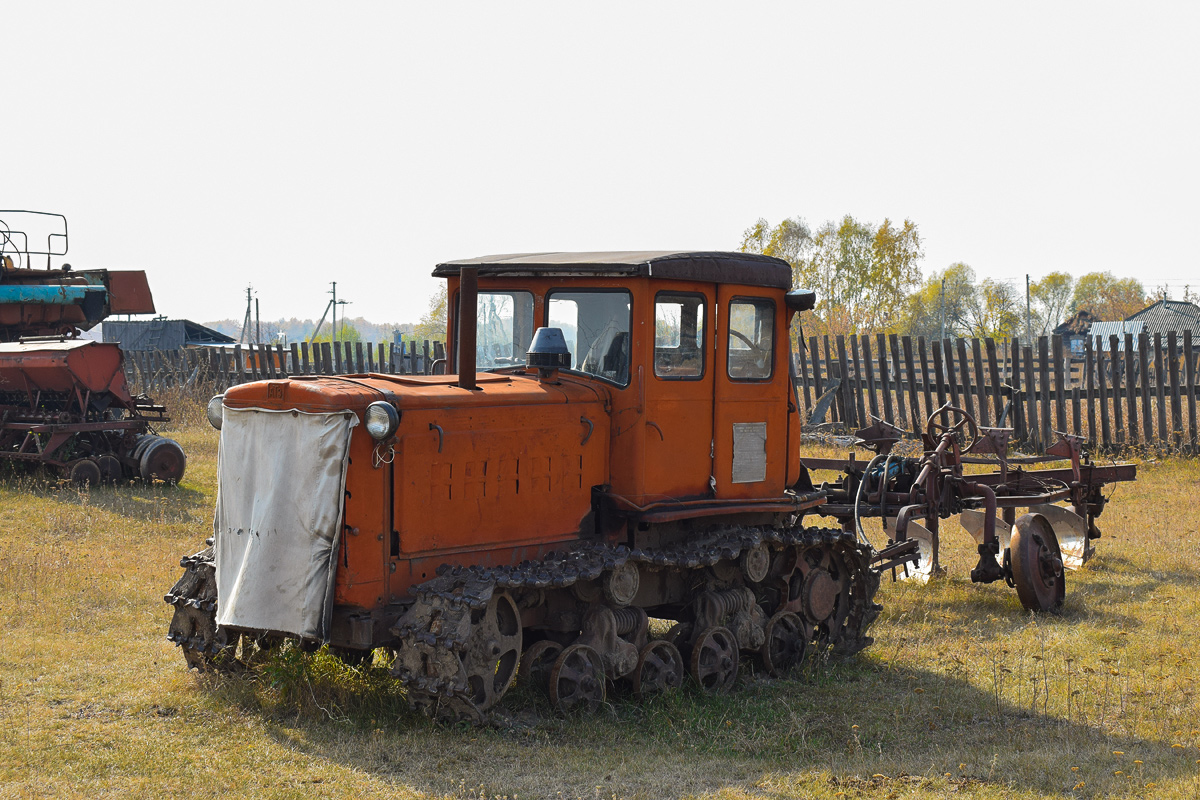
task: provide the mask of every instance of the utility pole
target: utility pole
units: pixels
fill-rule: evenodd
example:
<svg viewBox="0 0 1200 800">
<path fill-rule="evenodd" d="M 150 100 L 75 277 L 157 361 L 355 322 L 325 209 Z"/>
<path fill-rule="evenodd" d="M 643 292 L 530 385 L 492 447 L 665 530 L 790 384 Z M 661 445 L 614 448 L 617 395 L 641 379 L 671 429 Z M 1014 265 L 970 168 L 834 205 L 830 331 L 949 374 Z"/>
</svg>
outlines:
<svg viewBox="0 0 1200 800">
<path fill-rule="evenodd" d="M 255 298 L 254 307 L 255 305 L 255 334 L 256 344 L 262 344 L 261 319 L 259 312 L 259 302 L 257 298 Z"/>
<path fill-rule="evenodd" d="M 332 315 L 332 319 L 331 323 L 333 327 L 332 336 L 332 342 L 335 347 L 337 343 L 338 328 L 337 325 L 337 305 L 349 305 L 349 301 L 342 300 L 338 301 L 336 293 L 336 280 L 331 283 L 331 290 L 327 293 L 331 295 L 331 299 L 328 302 L 321 318 L 313 332 L 309 337 L 309 341 L 315 339 L 325 321 L 326 317 Z"/>
<path fill-rule="evenodd" d="M 1031 322 L 1031 301 L 1030 278 L 1027 273 L 1026 278 L 1027 319 L 1026 324 L 1027 339 L 1032 346 Z"/>
<path fill-rule="evenodd" d="M 248 285 L 246 291 L 246 297 L 247 301 L 243 324 L 239 339 L 239 343 L 245 344 L 249 342 L 249 338 L 252 334 L 251 323 L 252 286 Z"/>
</svg>

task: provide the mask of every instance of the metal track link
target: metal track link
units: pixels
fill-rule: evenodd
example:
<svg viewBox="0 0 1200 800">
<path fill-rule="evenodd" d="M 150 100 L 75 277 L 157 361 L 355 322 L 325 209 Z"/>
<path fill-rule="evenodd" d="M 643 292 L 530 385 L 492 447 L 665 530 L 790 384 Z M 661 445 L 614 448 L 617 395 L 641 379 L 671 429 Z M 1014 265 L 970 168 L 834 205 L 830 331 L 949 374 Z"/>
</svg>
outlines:
<svg viewBox="0 0 1200 800">
<path fill-rule="evenodd" d="M 778 529 L 735 528 L 672 547 L 649 550 L 586 541 L 567 551 L 549 553 L 546 558 L 509 567 L 441 566 L 436 577 L 414 587 L 415 602 L 391 630 L 400 639 L 393 674 L 408 690 L 411 705 L 440 716 L 464 718 L 463 707 L 472 707 L 468 687 L 461 665 L 471 632 L 471 613 L 485 608 L 497 592 L 527 589 L 566 588 L 576 583 L 598 579 L 606 572 L 631 561 L 653 569 L 698 569 L 737 559 L 743 551 L 763 543 L 775 549 L 825 547 L 837 552 L 850 571 L 850 611 L 839 628 L 828 633 L 824 642 L 835 656 L 849 656 L 872 643 L 866 632 L 882 608 L 872 601 L 879 586 L 879 576 L 870 569 L 871 552 L 850 533 L 835 529 L 801 528 Z"/>
<path fill-rule="evenodd" d="M 219 667 L 223 656 L 230 648 L 224 632 L 219 630 L 216 623 L 217 591 L 213 548 L 209 546 L 203 551 L 181 559 L 180 564 L 185 570 L 184 574 L 164 597 L 164 601 L 175 608 L 166 638 L 181 649 L 189 667 L 204 671 Z"/>
</svg>

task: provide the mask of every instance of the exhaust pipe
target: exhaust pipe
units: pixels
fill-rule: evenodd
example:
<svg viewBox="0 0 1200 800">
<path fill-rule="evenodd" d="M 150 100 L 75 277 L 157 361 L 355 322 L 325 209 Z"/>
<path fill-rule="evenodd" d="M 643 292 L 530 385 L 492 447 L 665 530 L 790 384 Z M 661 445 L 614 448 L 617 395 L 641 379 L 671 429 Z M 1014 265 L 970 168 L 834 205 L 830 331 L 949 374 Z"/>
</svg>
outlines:
<svg viewBox="0 0 1200 800">
<path fill-rule="evenodd" d="M 458 386 L 468 390 L 476 389 L 477 306 L 478 286 L 478 267 L 462 267 L 460 271 L 460 280 L 456 342 L 457 358 Z"/>
</svg>

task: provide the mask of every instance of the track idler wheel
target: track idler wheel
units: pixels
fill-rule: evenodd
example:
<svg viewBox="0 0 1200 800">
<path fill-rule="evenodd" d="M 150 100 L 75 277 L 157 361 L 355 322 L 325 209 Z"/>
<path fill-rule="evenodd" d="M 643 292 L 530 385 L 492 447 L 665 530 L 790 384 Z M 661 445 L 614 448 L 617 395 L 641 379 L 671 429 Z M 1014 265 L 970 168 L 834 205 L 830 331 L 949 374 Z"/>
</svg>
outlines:
<svg viewBox="0 0 1200 800">
<path fill-rule="evenodd" d="M 527 648 L 521 658 L 518 679 L 523 683 L 545 688 L 548 684 L 550 673 L 563 648 L 559 643 L 544 639 L 534 643 Z"/>
<path fill-rule="evenodd" d="M 644 701 L 680 686 L 685 672 L 685 667 L 683 659 L 678 648 L 670 642 L 661 639 L 652 641 L 645 645 L 640 652 L 636 668 L 632 674 L 633 691 L 638 701 Z"/>
<path fill-rule="evenodd" d="M 732 688 L 738 674 L 739 649 L 738 642 L 734 635 L 728 628 L 717 626 L 702 631 L 692 645 L 689 662 L 689 672 L 705 692 L 716 693 L 725 692 Z"/>
<path fill-rule="evenodd" d="M 477 617 L 473 614 L 470 637 L 461 660 L 467 688 L 467 698 L 455 698 L 472 704 L 473 709 L 457 709 L 459 718 L 470 718 L 485 711 L 499 701 L 510 685 L 517 670 L 521 651 L 522 632 L 520 614 L 515 602 L 508 593 L 495 594 Z"/>
<path fill-rule="evenodd" d="M 1061 606 L 1065 596 L 1065 583 L 1063 559 L 1053 528 L 1041 514 L 1026 514 L 1016 520 L 1010 544 L 1010 556 L 1013 581 L 1023 607 L 1032 611 L 1049 611 Z"/>
<path fill-rule="evenodd" d="M 602 659 L 594 649 L 584 644 L 572 644 L 561 651 L 551 670 L 549 680 L 549 690 L 551 703 L 564 713 L 576 710 L 594 712 L 605 699 L 605 677 Z"/>
<path fill-rule="evenodd" d="M 799 616 L 790 612 L 782 611 L 775 614 L 768 622 L 766 628 L 766 638 L 760 650 L 764 666 L 769 674 L 776 677 L 784 676 L 800 664 L 806 653 L 812 629 L 801 620 Z"/>
</svg>

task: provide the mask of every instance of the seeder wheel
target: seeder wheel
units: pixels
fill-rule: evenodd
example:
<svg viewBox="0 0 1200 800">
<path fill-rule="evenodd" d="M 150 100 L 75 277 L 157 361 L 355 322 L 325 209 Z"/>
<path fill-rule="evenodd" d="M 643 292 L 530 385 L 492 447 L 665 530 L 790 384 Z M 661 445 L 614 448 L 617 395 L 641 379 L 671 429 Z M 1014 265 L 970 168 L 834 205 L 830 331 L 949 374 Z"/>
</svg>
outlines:
<svg viewBox="0 0 1200 800">
<path fill-rule="evenodd" d="M 1062 556 L 1052 526 L 1041 514 L 1026 514 L 1016 520 L 1010 543 L 1010 557 L 1013 581 L 1019 598 L 1024 608 L 1034 611 L 1050 611 L 1061 605 L 1065 596 L 1065 581 Z"/>
</svg>

